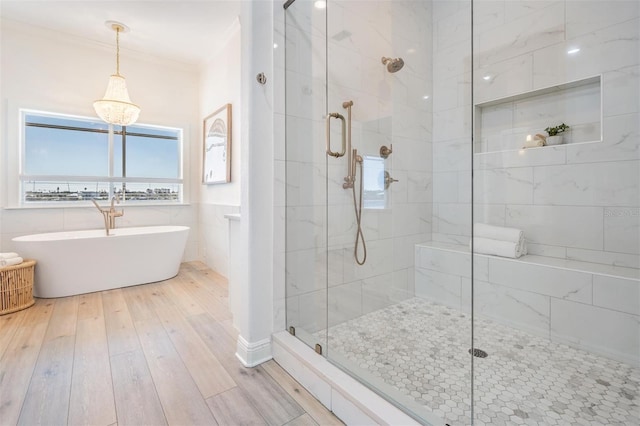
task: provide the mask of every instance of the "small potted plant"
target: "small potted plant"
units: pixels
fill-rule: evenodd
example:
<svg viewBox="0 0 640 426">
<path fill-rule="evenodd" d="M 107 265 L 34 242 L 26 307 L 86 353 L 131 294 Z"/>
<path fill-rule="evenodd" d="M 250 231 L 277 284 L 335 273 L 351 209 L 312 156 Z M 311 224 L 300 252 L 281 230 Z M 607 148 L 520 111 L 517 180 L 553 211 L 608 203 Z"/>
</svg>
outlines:
<svg viewBox="0 0 640 426">
<path fill-rule="evenodd" d="M 557 145 L 563 143 L 563 137 L 562 133 L 563 133 L 569 129 L 569 126 L 564 123 L 561 124 L 554 127 L 547 127 L 545 130 L 549 136 L 546 139 L 546 145 Z"/>
</svg>

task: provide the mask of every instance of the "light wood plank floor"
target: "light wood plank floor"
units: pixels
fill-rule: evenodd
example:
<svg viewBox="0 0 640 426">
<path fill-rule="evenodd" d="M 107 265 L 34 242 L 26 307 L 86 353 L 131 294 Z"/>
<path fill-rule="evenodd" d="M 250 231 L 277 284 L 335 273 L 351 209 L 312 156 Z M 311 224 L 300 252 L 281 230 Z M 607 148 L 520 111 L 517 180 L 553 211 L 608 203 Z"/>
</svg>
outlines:
<svg viewBox="0 0 640 426">
<path fill-rule="evenodd" d="M 227 280 L 198 262 L 182 264 L 178 277 L 162 282 L 58 299 L 40 299 L 29 309 L 0 317 L 0 425 L 148 425 L 338 425 L 343 424 L 273 361 L 251 369 L 244 368 L 235 357 L 236 332 L 232 324 L 227 302 Z"/>
</svg>

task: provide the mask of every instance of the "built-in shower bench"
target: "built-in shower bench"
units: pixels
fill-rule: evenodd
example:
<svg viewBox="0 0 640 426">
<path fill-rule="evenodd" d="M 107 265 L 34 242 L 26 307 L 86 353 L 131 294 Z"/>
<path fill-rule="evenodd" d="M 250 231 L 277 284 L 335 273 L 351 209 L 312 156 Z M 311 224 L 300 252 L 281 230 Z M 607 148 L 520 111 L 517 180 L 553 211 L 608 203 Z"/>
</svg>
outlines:
<svg viewBox="0 0 640 426">
<path fill-rule="evenodd" d="M 526 331 L 635 365 L 640 357 L 640 270 L 636 269 L 534 255 L 527 255 L 517 259 L 474 254 L 474 313 Z M 469 313 L 471 304 L 471 259 L 469 247 L 435 242 L 428 242 L 415 245 L 415 295 L 450 306 Z"/>
</svg>

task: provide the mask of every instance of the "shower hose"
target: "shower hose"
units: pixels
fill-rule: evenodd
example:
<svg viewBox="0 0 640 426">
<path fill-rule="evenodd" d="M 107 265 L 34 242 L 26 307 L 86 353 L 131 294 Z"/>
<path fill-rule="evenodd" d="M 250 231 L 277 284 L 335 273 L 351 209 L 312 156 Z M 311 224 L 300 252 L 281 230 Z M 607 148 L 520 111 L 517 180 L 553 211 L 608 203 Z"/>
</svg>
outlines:
<svg viewBox="0 0 640 426">
<path fill-rule="evenodd" d="M 362 160 L 355 159 L 356 166 L 360 164 L 359 182 L 360 189 L 359 200 L 357 201 L 355 185 L 352 185 L 353 198 L 357 228 L 354 251 L 354 256 L 358 265 L 364 265 L 367 257 L 367 250 L 362 229 L 362 225 L 361 221 L 362 215 L 363 191 L 363 167 Z M 362 245 L 363 253 L 362 261 L 361 261 L 358 254 L 360 241 Z"/>
</svg>

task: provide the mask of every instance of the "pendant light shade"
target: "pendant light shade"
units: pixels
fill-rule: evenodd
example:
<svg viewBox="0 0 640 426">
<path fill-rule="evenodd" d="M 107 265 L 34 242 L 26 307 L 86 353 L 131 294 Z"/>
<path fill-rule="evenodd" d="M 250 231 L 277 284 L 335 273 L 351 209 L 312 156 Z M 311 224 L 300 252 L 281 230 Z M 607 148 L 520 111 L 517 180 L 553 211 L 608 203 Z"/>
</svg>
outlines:
<svg viewBox="0 0 640 426">
<path fill-rule="evenodd" d="M 137 120 L 140 112 L 140 108 L 131 102 L 126 85 L 125 78 L 119 74 L 119 33 L 127 28 L 122 24 L 107 21 L 107 25 L 116 31 L 116 43 L 117 47 L 116 56 L 116 73 L 110 76 L 105 94 L 103 98 L 94 102 L 93 106 L 98 116 L 103 120 L 108 123 L 125 126 L 132 124 Z"/>
<path fill-rule="evenodd" d="M 127 125 L 134 123 L 138 118 L 140 112 L 140 108 L 131 102 L 128 93 L 125 78 L 118 74 L 110 76 L 105 94 L 103 98 L 94 102 L 94 108 L 98 116 L 104 121 L 112 124 Z"/>
</svg>

